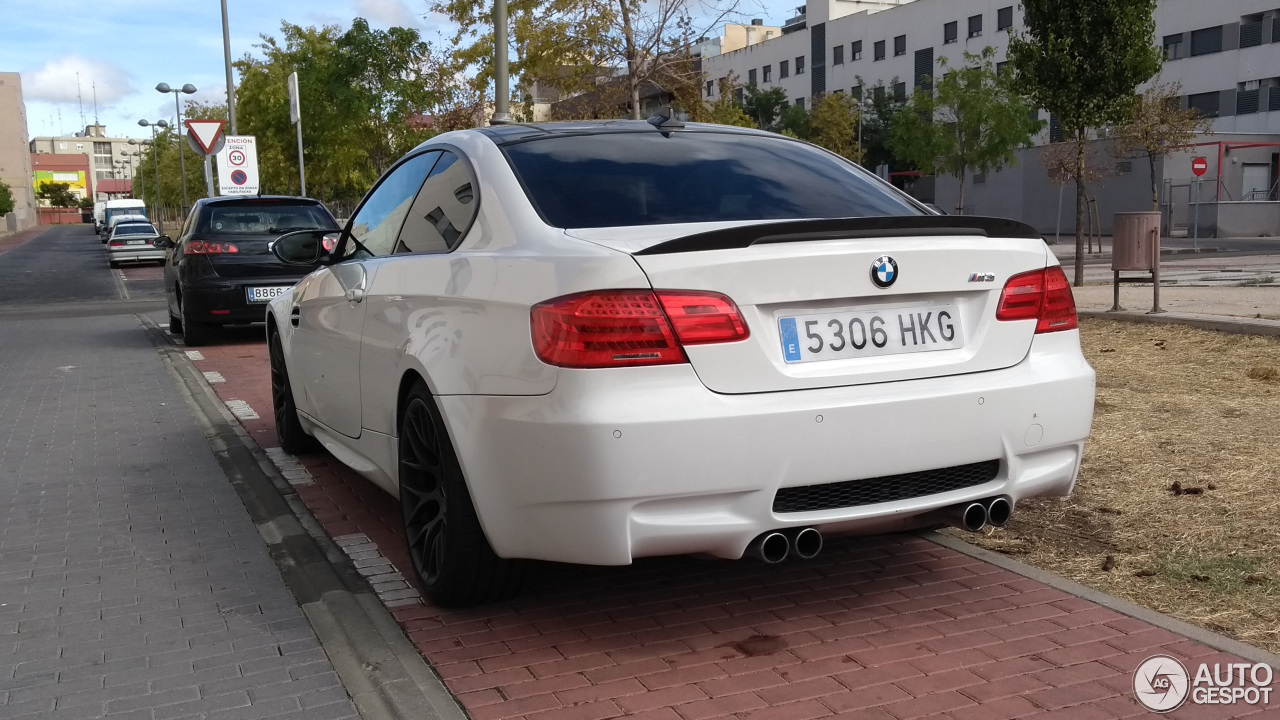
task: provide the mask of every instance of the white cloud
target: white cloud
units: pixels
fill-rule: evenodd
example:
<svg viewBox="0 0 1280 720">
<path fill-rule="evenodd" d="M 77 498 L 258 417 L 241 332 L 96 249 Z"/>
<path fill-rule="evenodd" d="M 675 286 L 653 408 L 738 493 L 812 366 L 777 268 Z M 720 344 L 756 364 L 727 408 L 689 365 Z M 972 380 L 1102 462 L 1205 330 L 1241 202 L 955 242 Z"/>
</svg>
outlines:
<svg viewBox="0 0 1280 720">
<path fill-rule="evenodd" d="M 37 70 L 22 72 L 23 94 L 27 100 L 67 103 L 77 102 L 77 72 L 79 76 L 80 94 L 87 107 L 91 106 L 95 91 L 99 106 L 109 105 L 135 92 L 132 77 L 126 71 L 110 62 L 86 59 L 77 55 L 68 55 L 48 62 Z"/>
<path fill-rule="evenodd" d="M 419 17 L 412 13 L 403 0 L 357 0 L 355 6 L 356 14 L 369 20 L 371 24 L 389 27 L 400 27 L 413 28 L 421 26 Z"/>
</svg>

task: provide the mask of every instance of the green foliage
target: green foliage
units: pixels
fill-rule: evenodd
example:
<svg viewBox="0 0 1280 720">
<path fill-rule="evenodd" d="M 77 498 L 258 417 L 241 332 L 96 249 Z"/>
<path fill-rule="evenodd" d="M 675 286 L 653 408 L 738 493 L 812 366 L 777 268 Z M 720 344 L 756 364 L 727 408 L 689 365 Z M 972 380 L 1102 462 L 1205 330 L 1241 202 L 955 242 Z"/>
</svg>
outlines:
<svg viewBox="0 0 1280 720">
<path fill-rule="evenodd" d="M 91 210 L 94 208 L 95 202 L 91 197 L 85 197 L 80 200 L 78 205 L 81 210 Z M 1 216 L 4 213 L 0 213 Z"/>
<path fill-rule="evenodd" d="M 1147 158 L 1149 166 L 1153 204 L 1152 209 L 1159 210 L 1158 186 L 1155 170 L 1155 159 L 1166 156 L 1172 149 L 1191 143 L 1197 134 L 1211 132 L 1212 122 L 1195 109 L 1182 109 L 1179 101 L 1182 91 L 1177 83 L 1163 83 L 1154 85 L 1142 94 L 1133 99 L 1125 122 L 1116 129 L 1119 154 Z"/>
<path fill-rule="evenodd" d="M 0 218 L 14 211 L 15 207 L 15 200 L 9 186 L 3 182 L 0 182 Z"/>
<path fill-rule="evenodd" d="M 832 93 L 816 99 L 810 117 L 810 141 L 854 162 L 861 161 L 862 151 L 857 142 L 857 102 L 841 93 Z"/>
<path fill-rule="evenodd" d="M 745 88 L 742 111 L 754 121 L 757 128 L 764 130 L 773 131 L 777 129 L 777 124 L 784 109 L 787 105 L 786 91 L 779 86 L 764 91 L 754 84 Z"/>
<path fill-rule="evenodd" d="M 42 182 L 36 192 L 37 198 L 47 201 L 52 208 L 72 208 L 78 206 L 79 198 L 75 193 L 71 191 L 69 183 L 59 182 Z"/>
<path fill-rule="evenodd" d="M 801 106 L 791 105 L 782 110 L 776 129 L 783 134 L 803 140 L 809 140 L 812 132 L 810 113 Z"/>
<path fill-rule="evenodd" d="M 987 47 L 980 55 L 965 53 L 965 66 L 950 72 L 945 72 L 933 91 L 918 89 L 909 102 L 893 119 L 889 144 L 897 155 L 908 160 L 927 173 L 941 173 L 954 176 L 960 181 L 959 214 L 963 210 L 966 172 L 983 173 L 999 170 L 1015 161 L 1014 149 L 1032 144 L 1032 136 L 1042 128 L 1042 121 L 1030 119 L 1031 108 L 994 70 L 994 48 Z M 945 58 L 939 61 L 944 71 L 949 69 Z"/>
<path fill-rule="evenodd" d="M 914 165 L 907 160 L 896 155 L 890 147 L 890 139 L 893 119 L 906 104 L 905 100 L 896 98 L 891 89 L 900 81 L 896 76 L 888 84 L 881 82 L 868 87 L 860 76 L 856 80 L 864 88 L 862 104 L 864 111 L 862 122 L 861 135 L 864 158 L 862 163 L 865 167 L 873 169 L 883 164 L 888 164 L 893 170 L 906 170 L 915 169 Z"/>
<path fill-rule="evenodd" d="M 717 98 L 711 102 L 703 101 L 696 86 L 692 91 L 685 89 L 677 90 L 676 97 L 691 122 L 702 122 L 743 127 L 755 127 L 753 120 L 747 116 L 735 98 L 738 87 L 735 76 L 731 75 L 719 81 Z"/>
<path fill-rule="evenodd" d="M 1074 177 L 1077 193 L 1077 215 L 1075 285 L 1083 285 L 1084 273 L 1085 165 L 1087 130 L 1123 121 L 1138 86 L 1158 73 L 1162 62 L 1160 50 L 1154 46 L 1156 0 L 1023 0 L 1025 32 L 1011 36 L 1008 56 L 1014 68 L 1016 86 L 1038 107 L 1049 110 L 1075 146 L 1076 159 Z"/>
</svg>

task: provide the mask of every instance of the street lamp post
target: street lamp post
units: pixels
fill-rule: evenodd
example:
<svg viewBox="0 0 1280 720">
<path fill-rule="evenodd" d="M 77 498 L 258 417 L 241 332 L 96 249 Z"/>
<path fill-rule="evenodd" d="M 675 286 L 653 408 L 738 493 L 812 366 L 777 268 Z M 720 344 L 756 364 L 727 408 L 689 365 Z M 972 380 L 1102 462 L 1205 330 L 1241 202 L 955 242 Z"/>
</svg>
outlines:
<svg viewBox="0 0 1280 720">
<path fill-rule="evenodd" d="M 161 190 L 158 159 L 159 149 L 156 132 L 157 127 L 163 129 L 168 127 L 167 121 L 162 119 L 151 123 L 145 119 L 139 119 L 138 124 L 144 127 L 150 127 L 152 131 L 152 146 L 155 169 L 155 193 L 154 214 L 158 231 L 163 234 L 163 222 L 161 216 L 161 207 L 160 194 Z"/>
<path fill-rule="evenodd" d="M 183 124 L 178 94 L 194 94 L 197 90 L 195 86 L 188 83 L 179 88 L 172 88 L 166 83 L 161 82 L 154 88 L 160 93 L 170 93 L 174 94 L 177 124 L 175 128 L 177 132 L 180 160 L 181 182 L 183 202 L 183 212 L 185 213 L 188 203 L 185 169 L 185 157 L 182 140 L 182 129 Z"/>
<path fill-rule="evenodd" d="M 131 152 L 128 150 L 121 150 L 120 154 L 128 161 L 129 167 L 129 178 L 132 182 L 136 180 L 136 172 L 133 159 L 135 157 L 140 157 L 140 153 L 136 151 Z M 136 144 L 136 140 L 129 140 L 130 144 Z M 134 194 L 131 187 L 131 195 Z"/>
</svg>

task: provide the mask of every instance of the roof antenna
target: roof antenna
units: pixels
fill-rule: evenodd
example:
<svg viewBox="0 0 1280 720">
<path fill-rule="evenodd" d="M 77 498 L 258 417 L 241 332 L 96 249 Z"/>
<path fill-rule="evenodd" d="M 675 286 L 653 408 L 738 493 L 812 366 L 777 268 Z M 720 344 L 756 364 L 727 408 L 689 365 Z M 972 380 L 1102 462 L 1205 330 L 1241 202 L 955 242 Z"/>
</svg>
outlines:
<svg viewBox="0 0 1280 720">
<path fill-rule="evenodd" d="M 685 128 L 684 123 L 674 117 L 674 113 L 667 115 L 656 113 L 648 118 L 647 122 L 662 132 L 665 137 L 670 138 L 673 131 Z"/>
<path fill-rule="evenodd" d="M 96 80 L 92 82 L 93 95 L 94 111 L 95 125 L 99 124 L 98 108 L 96 98 Z"/>
<path fill-rule="evenodd" d="M 79 73 L 76 73 L 77 85 L 77 94 L 79 106 L 80 122 L 81 126 L 83 127 L 87 125 L 84 113 L 83 103 Z"/>
</svg>

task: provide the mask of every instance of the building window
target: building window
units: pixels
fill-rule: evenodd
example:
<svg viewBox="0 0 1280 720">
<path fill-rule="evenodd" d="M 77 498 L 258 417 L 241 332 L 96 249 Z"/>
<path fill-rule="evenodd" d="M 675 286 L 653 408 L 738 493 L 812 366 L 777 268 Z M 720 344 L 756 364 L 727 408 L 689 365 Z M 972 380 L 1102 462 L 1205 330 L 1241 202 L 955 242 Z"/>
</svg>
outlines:
<svg viewBox="0 0 1280 720">
<path fill-rule="evenodd" d="M 997 30 L 999 31 L 1011 29 L 1013 25 L 1013 6 L 1003 7 L 997 10 Z"/>
<path fill-rule="evenodd" d="M 881 40 L 874 43 L 874 61 L 880 61 L 885 59 L 886 53 L 886 41 Z"/>
<path fill-rule="evenodd" d="M 804 109 L 805 105 L 805 102 L 803 98 L 797 98 L 794 102 L 795 107 L 799 108 Z"/>
<path fill-rule="evenodd" d="M 832 48 L 832 65 L 844 64 L 844 45 L 839 45 Z"/>
<path fill-rule="evenodd" d="M 905 55 L 907 51 L 906 46 L 906 34 L 894 37 L 894 55 L 897 56 Z"/>
<path fill-rule="evenodd" d="M 764 83 L 770 83 L 772 80 L 771 65 L 765 65 L 762 70 L 762 79 Z"/>
<path fill-rule="evenodd" d="M 60 142 L 59 145 L 59 149 L 64 150 L 68 149 L 68 143 L 64 142 Z"/>
<path fill-rule="evenodd" d="M 857 41 L 854 41 L 851 46 L 851 61 L 857 61 L 862 59 L 863 51 L 863 44 L 861 40 Z"/>
<path fill-rule="evenodd" d="M 1239 31 L 1239 48 L 1255 47 L 1262 44 L 1262 39 L 1263 21 L 1262 16 L 1251 17 L 1242 19 Z"/>
<path fill-rule="evenodd" d="M 1236 98 L 1236 115 L 1254 114 L 1260 111 L 1260 90 L 1258 82 L 1239 83 Z"/>
<path fill-rule="evenodd" d="M 1216 91 L 1211 92 L 1188 95 L 1188 108 L 1196 110 L 1204 117 L 1214 118 L 1219 116 L 1220 110 L 1220 103 L 1221 93 Z"/>
<path fill-rule="evenodd" d="M 958 22 L 956 21 L 945 23 L 944 28 L 944 44 L 956 43 L 958 39 Z"/>
<path fill-rule="evenodd" d="M 973 183 L 976 185 L 981 185 L 986 184 L 987 179 L 987 175 L 984 173 L 975 173 L 973 176 Z"/>
<path fill-rule="evenodd" d="M 77 143 L 76 145 L 76 149 L 80 151 L 82 151 L 85 149 L 85 145 L 82 143 Z"/>
<path fill-rule="evenodd" d="M 1184 33 L 1164 36 L 1163 42 L 1164 60 L 1170 60 L 1180 59 L 1185 56 L 1183 45 Z"/>
<path fill-rule="evenodd" d="M 93 151 L 95 155 L 112 155 L 112 148 L 110 142 L 93 142 Z"/>
<path fill-rule="evenodd" d="M 982 15 L 976 15 L 968 18 L 968 38 L 974 38 L 982 35 Z"/>
<path fill-rule="evenodd" d="M 996 74 L 999 76 L 1003 75 L 1006 71 L 1009 64 L 1009 61 L 1001 61 L 996 64 Z"/>
<path fill-rule="evenodd" d="M 783 60 L 779 62 L 779 77 L 780 79 L 789 77 L 789 61 Z"/>
<path fill-rule="evenodd" d="M 708 98 L 712 97 L 714 89 L 714 81 L 708 80 L 706 83 L 706 95 Z"/>
<path fill-rule="evenodd" d="M 1190 55 L 1194 56 L 1222 52 L 1223 25 L 1197 30 L 1191 32 Z"/>
<path fill-rule="evenodd" d="M 850 92 L 850 96 L 857 101 L 861 101 L 863 96 L 863 87 L 860 85 L 851 88 Z"/>
<path fill-rule="evenodd" d="M 795 73 L 797 76 L 805 73 L 805 59 L 803 56 L 795 57 Z"/>
<path fill-rule="evenodd" d="M 893 91 L 894 93 L 894 99 L 897 101 L 905 101 L 907 96 L 906 93 L 906 82 L 899 82 L 894 85 Z"/>
<path fill-rule="evenodd" d="M 757 70 L 753 68 L 748 71 L 748 85 L 753 86 L 757 84 Z"/>
</svg>

